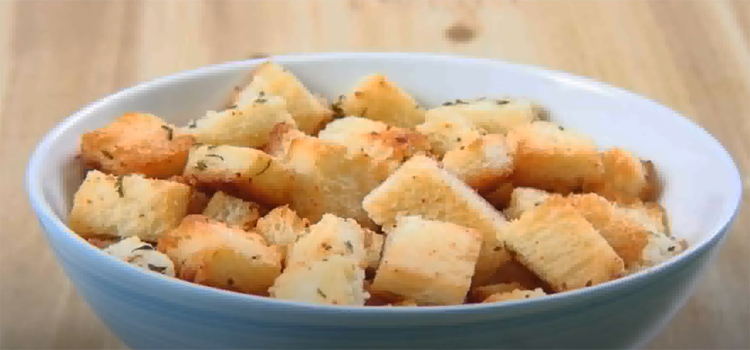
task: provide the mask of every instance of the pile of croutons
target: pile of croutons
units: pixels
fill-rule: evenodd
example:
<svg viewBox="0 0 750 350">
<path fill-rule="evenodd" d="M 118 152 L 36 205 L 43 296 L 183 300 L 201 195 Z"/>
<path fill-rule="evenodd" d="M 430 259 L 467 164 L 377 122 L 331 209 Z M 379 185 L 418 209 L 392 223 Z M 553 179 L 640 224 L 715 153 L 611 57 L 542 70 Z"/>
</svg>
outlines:
<svg viewBox="0 0 750 350">
<path fill-rule="evenodd" d="M 141 268 L 194 283 L 237 292 L 308 303 L 363 306 L 423 306 L 497 302 L 538 297 L 593 286 L 654 266 L 684 251 L 686 243 L 671 236 L 665 210 L 656 203 L 660 188 L 654 164 L 619 148 L 600 150 L 591 138 L 556 124 L 540 106 L 527 100 L 481 98 L 450 101 L 429 110 L 421 106 L 402 89 L 382 75 L 367 76 L 348 94 L 339 96 L 332 104 L 310 92 L 292 73 L 270 60 L 255 68 L 247 86 L 235 89 L 227 106 L 179 127 L 148 113 L 130 113 L 81 137 L 80 159 L 88 171 L 75 196 L 69 220 L 71 230 L 112 255 Z"/>
</svg>

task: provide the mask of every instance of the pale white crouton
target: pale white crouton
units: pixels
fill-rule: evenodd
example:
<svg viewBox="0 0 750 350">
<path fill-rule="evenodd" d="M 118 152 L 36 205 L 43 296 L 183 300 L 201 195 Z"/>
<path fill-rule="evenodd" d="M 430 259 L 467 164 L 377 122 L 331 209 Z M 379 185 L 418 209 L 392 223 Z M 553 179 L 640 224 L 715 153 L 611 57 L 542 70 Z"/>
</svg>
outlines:
<svg viewBox="0 0 750 350">
<path fill-rule="evenodd" d="M 233 227 L 201 215 L 189 215 L 183 220 L 178 227 L 166 233 L 158 242 L 158 250 L 166 254 L 175 264 L 177 275 L 180 279 L 200 284 L 228 290 L 260 295 L 266 295 L 268 289 L 281 272 L 281 259 L 276 249 L 268 246 L 260 235 Z"/>
<path fill-rule="evenodd" d="M 287 269 L 296 265 L 307 265 L 314 261 L 322 260 L 333 255 L 347 256 L 359 261 L 362 267 L 366 267 L 366 257 L 362 229 L 353 219 L 343 219 L 330 214 L 325 214 L 320 221 L 310 227 L 307 233 L 298 237 L 289 249 L 286 263 Z"/>
<path fill-rule="evenodd" d="M 103 236 L 132 237 L 136 236 L 145 241 L 154 242 L 165 232 L 177 226 L 187 213 L 191 190 L 189 186 L 173 181 L 149 179 L 137 174 L 116 176 L 108 175 L 96 170 L 88 172 L 83 182 L 75 194 L 68 224 L 71 230 L 84 237 Z"/>
<path fill-rule="evenodd" d="M 195 181 L 197 185 L 223 191 L 244 199 L 253 201 L 272 206 L 282 205 L 288 203 L 291 197 L 290 192 L 293 182 L 293 173 L 277 159 L 259 150 L 247 147 L 199 145 L 191 149 L 184 173 L 185 178 Z"/>
<path fill-rule="evenodd" d="M 177 135 L 174 126 L 154 115 L 142 113 L 128 113 L 121 116 L 107 126 L 86 133 L 81 136 L 81 161 L 89 168 L 96 169 L 108 174 L 121 175 L 139 173 L 151 178 L 167 178 L 181 173 L 186 161 L 189 149 L 194 142 L 194 138 L 187 135 Z"/>
<path fill-rule="evenodd" d="M 220 191 L 216 191 L 204 210 L 203 215 L 218 221 L 223 222 L 231 226 L 236 226 L 248 231 L 255 227 L 256 223 L 260 217 L 260 207 L 257 203 L 245 201 L 239 198 L 234 197 Z"/>
<path fill-rule="evenodd" d="M 363 288 L 365 271 L 361 266 L 359 260 L 349 257 L 338 255 L 333 255 L 323 260 L 314 261 L 307 265 L 301 265 L 285 269 L 269 290 L 270 296 L 274 298 L 310 303 L 336 305 L 344 305 L 363 306 L 369 295 Z"/>
<path fill-rule="evenodd" d="M 512 219 L 517 219 L 521 217 L 524 212 L 531 210 L 548 199 L 553 194 L 546 191 L 533 188 L 521 187 L 512 190 L 509 206 L 503 211 L 507 218 Z"/>
<path fill-rule="evenodd" d="M 428 113 L 435 115 L 439 114 L 454 115 L 462 118 L 466 120 L 478 129 L 482 129 L 491 134 L 505 134 L 511 129 L 517 126 L 530 123 L 535 120 L 539 120 L 542 114 L 542 110 L 530 101 L 521 99 L 495 99 L 481 98 L 479 99 L 460 99 L 444 103 L 442 106 L 431 109 Z"/>
<path fill-rule="evenodd" d="M 513 170 L 513 156 L 506 144 L 504 135 L 491 134 L 482 137 L 469 144 L 447 152 L 442 160 L 443 167 L 480 193 L 491 191 L 507 180 Z"/>
<path fill-rule="evenodd" d="M 282 263 L 285 264 L 289 246 L 300 236 L 305 233 L 305 231 L 310 224 L 308 220 L 300 218 L 287 204 L 273 209 L 263 217 L 258 220 L 255 230 L 270 244 L 276 246 L 282 258 Z"/>
<path fill-rule="evenodd" d="M 212 145 L 222 145 L 241 146 L 259 148 L 264 146 L 269 142 L 269 138 L 274 126 L 279 123 L 284 123 L 296 128 L 297 126 L 291 115 L 287 111 L 284 99 L 276 96 L 259 98 L 234 109 L 229 109 L 222 111 L 210 111 L 202 118 L 190 123 L 187 127 L 179 129 L 180 134 L 191 135 L 200 143 Z"/>
<path fill-rule="evenodd" d="M 385 77 L 381 75 L 371 75 L 362 79 L 352 93 L 340 97 L 333 108 L 343 116 L 355 116 L 380 121 L 393 126 L 408 128 L 413 127 L 424 122 L 425 112 L 412 97 Z"/>
<path fill-rule="evenodd" d="M 510 258 L 502 243 L 502 239 L 498 234 L 506 223 L 505 218 L 480 196 L 455 176 L 440 168 L 437 162 L 425 156 L 415 156 L 406 162 L 383 183 L 364 198 L 363 207 L 375 222 L 384 226 L 393 225 L 399 216 L 410 215 L 420 215 L 429 220 L 444 221 L 475 229 L 483 234 L 483 244 L 474 279 L 475 284 L 480 285 Z"/>
<path fill-rule="evenodd" d="M 461 116 L 450 113 L 435 113 L 434 110 L 428 110 L 425 116 L 425 122 L 416 126 L 416 130 L 426 136 L 429 142 L 432 152 L 439 157 L 443 157 L 448 151 L 459 148 L 460 146 L 470 144 L 486 134 L 486 131 L 479 129 L 469 121 Z"/>
<path fill-rule="evenodd" d="M 150 244 L 142 241 L 136 236 L 131 236 L 109 246 L 103 251 L 128 263 L 143 269 L 173 277 L 175 276 L 174 264 L 166 255 L 159 252 Z"/>
<path fill-rule="evenodd" d="M 445 222 L 426 220 L 418 216 L 403 216 L 398 218 L 395 227 L 388 229 L 382 260 L 371 287 L 372 294 L 383 292 L 395 294 L 413 300 L 420 305 L 451 305 L 462 304 L 469 290 L 482 243 L 481 234 L 473 229 Z"/>
<path fill-rule="evenodd" d="M 526 290 L 518 289 L 511 291 L 507 292 L 503 292 L 491 295 L 484 300 L 483 303 L 492 303 L 508 301 L 514 300 L 518 300 L 538 298 L 547 295 L 541 288 L 538 288 L 534 290 Z"/>
<path fill-rule="evenodd" d="M 273 96 L 281 96 L 286 102 L 286 107 L 299 129 L 310 135 L 315 135 L 333 116 L 332 110 L 328 108 L 325 100 L 313 95 L 297 78 L 294 74 L 273 62 L 265 62 L 253 70 L 251 82 L 238 94 L 236 103 L 240 106 L 251 104 L 260 99 L 267 99 Z"/>
</svg>

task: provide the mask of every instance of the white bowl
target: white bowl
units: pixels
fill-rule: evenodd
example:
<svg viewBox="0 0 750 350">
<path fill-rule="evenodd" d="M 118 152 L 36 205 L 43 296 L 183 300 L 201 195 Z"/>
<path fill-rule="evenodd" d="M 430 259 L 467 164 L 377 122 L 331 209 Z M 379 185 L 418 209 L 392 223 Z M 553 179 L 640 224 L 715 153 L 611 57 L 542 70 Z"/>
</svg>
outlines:
<svg viewBox="0 0 750 350">
<path fill-rule="evenodd" d="M 291 55 L 272 58 L 295 73 L 311 90 L 332 98 L 348 90 L 364 75 L 381 72 L 413 94 L 424 106 L 433 106 L 446 100 L 482 96 L 516 96 L 536 99 L 551 111 L 553 120 L 591 135 L 603 146 L 621 146 L 654 161 L 665 185 L 661 201 L 670 215 L 672 231 L 692 246 L 677 258 L 642 273 L 597 286 L 533 300 L 493 304 L 415 308 L 362 308 L 306 305 L 222 291 L 140 271 L 95 249 L 65 226 L 74 192 L 83 178 L 74 156 L 80 134 L 104 125 L 125 112 L 140 111 L 153 113 L 180 125 L 219 105 L 233 86 L 239 84 L 260 60 L 235 62 L 189 71 L 147 82 L 102 99 L 63 121 L 42 140 L 29 163 L 26 184 L 31 203 L 62 266 L 95 313 L 129 346 L 141 349 L 186 348 L 327 348 L 638 348 L 651 339 L 684 303 L 723 239 L 738 210 L 742 188 L 737 168 L 723 147 L 701 128 L 671 110 L 638 95 L 567 74 L 491 60 L 419 54 L 346 54 Z"/>
</svg>

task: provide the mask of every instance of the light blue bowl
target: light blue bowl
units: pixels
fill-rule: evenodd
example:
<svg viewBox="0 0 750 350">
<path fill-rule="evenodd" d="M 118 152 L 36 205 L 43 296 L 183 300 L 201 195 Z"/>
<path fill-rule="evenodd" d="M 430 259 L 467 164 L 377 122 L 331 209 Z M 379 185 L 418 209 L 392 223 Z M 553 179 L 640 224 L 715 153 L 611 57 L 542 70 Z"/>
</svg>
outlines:
<svg viewBox="0 0 750 350">
<path fill-rule="evenodd" d="M 661 202 L 670 212 L 673 235 L 687 239 L 692 247 L 678 258 L 639 274 L 594 287 L 537 299 L 495 304 L 415 308 L 361 308 L 307 305 L 245 295 L 196 285 L 139 270 L 88 245 L 65 225 L 73 193 L 83 177 L 74 158 L 78 137 L 87 130 L 100 127 L 126 111 L 151 112 L 179 125 L 219 105 L 233 86 L 239 84 L 258 60 L 212 66 L 147 82 L 100 100 L 62 122 L 41 141 L 28 166 L 26 185 L 30 200 L 54 252 L 79 292 L 105 324 L 129 346 L 135 349 L 223 349 L 238 348 L 271 349 L 406 348 L 443 349 L 640 348 L 682 307 L 726 236 L 740 204 L 742 186 L 737 168 L 723 147 L 701 128 L 671 110 L 635 94 L 567 74 L 489 60 L 418 54 L 317 54 L 273 58 L 293 72 L 314 91 L 333 97 L 350 89 L 360 77 L 375 72 L 385 74 L 429 107 L 445 100 L 480 96 L 505 95 L 533 98 L 548 107 L 557 121 L 593 136 L 603 147 L 619 145 L 655 161 L 665 185 Z"/>
</svg>

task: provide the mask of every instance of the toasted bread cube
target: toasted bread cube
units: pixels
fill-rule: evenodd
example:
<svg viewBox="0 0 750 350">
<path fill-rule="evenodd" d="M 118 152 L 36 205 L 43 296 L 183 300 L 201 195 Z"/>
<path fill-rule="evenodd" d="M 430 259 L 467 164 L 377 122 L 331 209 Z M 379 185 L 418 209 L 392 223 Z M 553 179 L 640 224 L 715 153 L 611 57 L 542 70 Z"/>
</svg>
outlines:
<svg viewBox="0 0 750 350">
<path fill-rule="evenodd" d="M 130 264 L 143 269 L 173 277 L 175 276 L 175 271 L 173 262 L 164 254 L 157 251 L 155 247 L 148 243 L 142 241 L 136 236 L 131 236 L 109 246 L 103 251 Z"/>
<path fill-rule="evenodd" d="M 627 217 L 639 223 L 645 230 L 669 234 L 669 224 L 666 212 L 658 203 L 652 202 L 645 203 L 638 202 L 627 205 L 621 204 L 614 204 L 614 211 L 619 215 Z"/>
<path fill-rule="evenodd" d="M 191 135 L 200 143 L 211 145 L 224 145 L 260 148 L 268 144 L 272 130 L 276 124 L 283 123 L 295 128 L 298 127 L 289 113 L 284 99 L 274 96 L 254 99 L 253 103 L 248 103 L 233 109 L 229 109 L 218 112 L 210 111 L 202 118 L 179 130 L 180 134 Z"/>
<path fill-rule="evenodd" d="M 426 136 L 430 144 L 430 148 L 434 154 L 441 158 L 449 151 L 471 143 L 485 135 L 486 131 L 479 129 L 469 121 L 459 115 L 443 113 L 434 113 L 433 110 L 428 110 L 425 116 L 425 122 L 416 126 L 416 130 Z"/>
<path fill-rule="evenodd" d="M 396 294 L 415 301 L 418 305 L 453 305 L 462 304 L 469 290 L 482 244 L 482 236 L 478 231 L 465 227 L 445 222 L 426 220 L 418 216 L 402 216 L 397 219 L 396 226 L 388 229 L 382 260 L 371 287 L 372 293 L 386 292 Z"/>
<path fill-rule="evenodd" d="M 491 134 L 505 134 L 511 129 L 517 126 L 530 123 L 533 121 L 541 119 L 542 111 L 539 107 L 529 101 L 521 99 L 493 99 L 482 98 L 478 99 L 461 99 L 444 103 L 442 106 L 434 108 L 429 111 L 430 114 L 448 114 L 458 116 L 466 120 L 479 129 L 482 129 Z"/>
<path fill-rule="evenodd" d="M 307 265 L 293 267 L 285 269 L 269 290 L 270 296 L 274 298 L 317 304 L 342 305 L 363 306 L 369 295 L 364 289 L 364 270 L 361 266 L 359 260 L 349 257 L 338 255 L 333 255 L 326 259 L 314 261 Z"/>
<path fill-rule="evenodd" d="M 412 97 L 385 77 L 381 75 L 373 75 L 363 78 L 353 92 L 345 96 L 341 96 L 335 105 L 335 109 L 339 109 L 344 116 L 357 116 L 383 122 L 393 126 L 408 128 L 414 127 L 424 121 L 425 112 Z"/>
<path fill-rule="evenodd" d="M 484 193 L 494 189 L 507 180 L 513 170 L 513 157 L 505 142 L 503 135 L 492 134 L 483 137 L 465 146 L 447 152 L 442 160 L 444 168 L 455 175 L 479 193 Z"/>
<path fill-rule="evenodd" d="M 362 267 L 366 267 L 366 257 L 363 237 L 364 233 L 361 227 L 353 219 L 343 219 L 330 214 L 325 214 L 320 221 L 310 227 L 307 233 L 298 237 L 289 249 L 286 264 L 287 268 L 299 265 L 307 265 L 314 261 L 322 260 L 334 255 L 338 255 L 350 257 L 359 261 Z"/>
<path fill-rule="evenodd" d="M 601 234 L 624 261 L 625 267 L 630 274 L 646 268 L 654 266 L 668 260 L 682 252 L 686 247 L 686 243 L 669 236 L 661 232 L 647 230 L 639 223 L 628 217 L 615 213 L 612 219 L 599 230 Z"/>
<path fill-rule="evenodd" d="M 550 122 L 537 121 L 533 123 L 519 126 L 508 132 L 508 144 L 516 149 L 513 178 L 515 187 L 530 187 L 565 194 L 582 190 L 584 183 L 589 182 L 596 182 L 603 170 L 602 162 L 596 144 L 588 137 Z"/>
<path fill-rule="evenodd" d="M 265 62 L 256 67 L 252 73 L 251 82 L 238 94 L 236 102 L 239 106 L 251 104 L 260 99 L 266 99 L 272 96 L 280 96 L 285 100 L 287 109 L 301 131 L 310 135 L 315 135 L 328 122 L 333 119 L 333 112 L 324 100 L 312 94 L 294 74 L 273 62 Z"/>
<path fill-rule="evenodd" d="M 556 205 L 552 203 L 545 203 L 526 213 L 519 219 L 508 224 L 502 233 L 507 248 L 513 252 L 516 259 L 549 284 L 554 291 L 560 292 L 600 284 L 620 277 L 624 272 L 623 261 L 603 237 L 593 227 L 578 210 L 568 205 Z"/>
<path fill-rule="evenodd" d="M 259 295 L 266 295 L 268 289 L 281 272 L 281 259 L 275 248 L 269 247 L 261 236 L 253 232 L 248 232 L 236 227 L 231 227 L 202 215 L 191 215 L 184 218 L 178 227 L 166 233 L 158 242 L 158 250 L 174 261 L 178 278 L 188 281 L 217 288 Z"/>
<path fill-rule="evenodd" d="M 177 226 L 187 213 L 191 190 L 189 186 L 179 183 L 165 180 L 149 179 L 137 174 L 116 176 L 108 175 L 96 170 L 90 170 L 75 195 L 68 225 L 72 230 L 83 237 L 112 236 L 124 238 L 134 236 L 146 241 L 154 242 L 165 232 Z"/>
<path fill-rule="evenodd" d="M 273 209 L 267 214 L 258 220 L 255 230 L 270 244 L 276 246 L 282 258 L 282 263 L 286 265 L 286 258 L 288 249 L 295 241 L 299 236 L 303 235 L 310 224 L 308 220 L 300 218 L 287 204 Z"/>
<path fill-rule="evenodd" d="M 364 230 L 363 243 L 364 243 L 365 255 L 364 259 L 367 270 L 374 272 L 379 266 L 385 241 L 384 235 L 377 233 L 365 228 Z"/>
<path fill-rule="evenodd" d="M 198 185 L 228 192 L 241 198 L 273 206 L 282 205 L 288 203 L 290 199 L 290 192 L 293 182 L 293 173 L 278 160 L 260 150 L 244 147 L 199 145 L 191 149 L 184 173 L 185 177 L 194 179 Z"/>
<path fill-rule="evenodd" d="M 660 232 L 646 231 L 647 235 L 647 243 L 641 252 L 639 261 L 628 266 L 628 273 L 633 273 L 638 272 L 647 268 L 655 266 L 669 260 L 674 257 L 685 251 L 689 246 L 686 240 L 682 239 L 677 239 Z"/>
<path fill-rule="evenodd" d="M 511 291 L 494 294 L 485 299 L 482 303 L 492 303 L 508 301 L 514 300 L 518 300 L 538 298 L 547 295 L 541 288 L 538 288 L 534 290 L 524 290 L 518 289 Z"/>
<path fill-rule="evenodd" d="M 478 287 L 472 288 L 469 293 L 469 301 L 475 303 L 480 303 L 484 301 L 489 297 L 494 294 L 498 294 L 502 293 L 511 292 L 518 289 L 521 290 L 525 290 L 524 286 L 517 282 L 513 282 L 509 283 L 500 283 L 494 284 Z"/>
<path fill-rule="evenodd" d="M 504 217 L 474 191 L 460 180 L 445 170 L 440 168 L 437 162 L 425 156 L 415 156 L 406 162 L 384 182 L 364 198 L 363 207 L 374 221 L 383 226 L 389 226 L 394 224 L 398 216 L 407 215 L 420 215 L 429 220 L 436 220 L 448 222 L 478 230 L 483 236 L 483 244 L 474 279 L 475 284 L 482 284 L 482 281 L 494 274 L 495 270 L 511 258 L 504 248 L 501 237 L 496 234 L 507 223 Z"/>
<path fill-rule="evenodd" d="M 164 179 L 181 173 L 186 161 L 188 152 L 194 141 L 193 137 L 186 135 L 177 135 L 173 126 L 156 116 L 142 113 L 126 113 L 105 127 L 81 135 L 81 159 L 87 167 L 111 174 L 122 175 L 139 173 L 147 177 Z"/>
<path fill-rule="evenodd" d="M 346 117 L 329 123 L 319 134 L 320 140 L 328 140 L 346 146 L 352 154 L 363 153 L 379 161 L 386 161 L 391 163 L 393 169 L 415 154 L 420 153 L 426 154 L 429 150 L 430 145 L 426 137 L 420 133 L 412 130 L 388 126 L 387 124 L 359 117 Z"/>
<path fill-rule="evenodd" d="M 526 212 L 533 209 L 544 202 L 552 196 L 552 193 L 534 188 L 520 187 L 514 189 L 511 194 L 509 206 L 504 210 L 504 214 L 510 219 L 514 220 L 519 218 Z"/>
<path fill-rule="evenodd" d="M 275 125 L 269 137 L 270 139 L 268 144 L 262 149 L 268 154 L 276 158 L 285 158 L 288 154 L 292 140 L 300 138 L 306 138 L 308 136 L 291 125 L 283 123 Z"/>
<path fill-rule="evenodd" d="M 512 193 L 514 189 L 512 181 L 507 181 L 499 184 L 496 188 L 492 190 L 482 194 L 482 197 L 499 210 L 501 210 L 508 207 L 511 200 Z"/>
<path fill-rule="evenodd" d="M 644 162 L 630 152 L 617 148 L 613 148 L 601 154 L 603 168 L 603 172 L 602 176 L 584 184 L 583 191 L 596 193 L 612 201 L 627 203 L 637 202 L 641 200 L 648 200 L 655 199 L 657 189 L 653 187 L 653 182 L 648 176 L 655 177 L 648 172 L 653 170 L 653 165 L 648 169 Z"/>
<path fill-rule="evenodd" d="M 223 222 L 231 226 L 235 226 L 247 231 L 254 228 L 260 216 L 260 207 L 257 203 L 245 201 L 227 194 L 221 191 L 217 191 L 212 197 L 207 206 L 203 211 L 203 215 L 218 221 Z"/>
<path fill-rule="evenodd" d="M 371 221 L 362 207 L 362 198 L 387 178 L 390 170 L 387 163 L 378 161 L 364 154 L 349 154 L 347 147 L 310 137 L 292 139 L 285 162 L 296 173 L 292 189 L 290 207 L 302 217 L 314 222 L 319 221 L 326 212 L 341 217 L 354 219 L 361 225 L 375 230 L 376 225 Z"/>
</svg>

